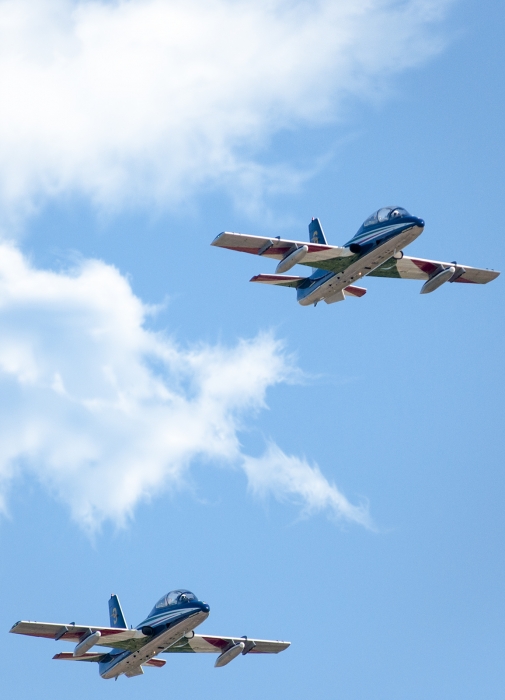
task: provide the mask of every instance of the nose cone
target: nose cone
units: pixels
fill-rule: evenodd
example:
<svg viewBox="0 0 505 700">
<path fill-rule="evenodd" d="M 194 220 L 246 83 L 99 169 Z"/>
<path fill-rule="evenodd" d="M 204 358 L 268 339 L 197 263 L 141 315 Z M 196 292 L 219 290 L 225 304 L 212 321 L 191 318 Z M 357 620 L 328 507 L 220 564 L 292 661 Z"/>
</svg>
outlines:
<svg viewBox="0 0 505 700">
<path fill-rule="evenodd" d="M 210 606 L 206 603 L 200 603 L 200 607 L 202 611 L 202 612 L 209 613 L 210 609 Z"/>
<path fill-rule="evenodd" d="M 424 220 L 419 218 L 416 218 L 416 223 L 418 227 L 424 228 L 425 224 Z"/>
</svg>

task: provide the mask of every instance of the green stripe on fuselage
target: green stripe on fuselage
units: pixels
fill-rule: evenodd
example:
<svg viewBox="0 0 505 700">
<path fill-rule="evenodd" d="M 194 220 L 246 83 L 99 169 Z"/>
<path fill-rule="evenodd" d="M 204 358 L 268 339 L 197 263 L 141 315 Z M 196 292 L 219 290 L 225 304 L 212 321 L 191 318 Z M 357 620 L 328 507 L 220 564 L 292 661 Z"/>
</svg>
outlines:
<svg viewBox="0 0 505 700">
<path fill-rule="evenodd" d="M 195 653 L 193 649 L 190 645 L 189 640 L 185 637 L 184 637 L 178 641 L 167 649 L 165 649 L 163 653 L 177 652 L 180 653 Z"/>
<path fill-rule="evenodd" d="M 402 278 L 398 271 L 397 262 L 398 262 L 395 258 L 391 257 L 376 269 L 368 273 L 369 276 L 374 276 L 392 278 Z"/>
<path fill-rule="evenodd" d="M 133 652 L 137 651 L 143 647 L 147 642 L 151 640 L 150 636 L 138 639 L 133 639 L 121 641 L 114 641 L 112 637 L 109 645 L 115 649 Z"/>
<path fill-rule="evenodd" d="M 327 260 L 320 260 L 316 262 L 308 262 L 302 261 L 300 264 L 336 273 L 339 273 L 343 271 L 358 260 L 360 256 L 357 254 L 347 257 L 338 257 Z"/>
</svg>

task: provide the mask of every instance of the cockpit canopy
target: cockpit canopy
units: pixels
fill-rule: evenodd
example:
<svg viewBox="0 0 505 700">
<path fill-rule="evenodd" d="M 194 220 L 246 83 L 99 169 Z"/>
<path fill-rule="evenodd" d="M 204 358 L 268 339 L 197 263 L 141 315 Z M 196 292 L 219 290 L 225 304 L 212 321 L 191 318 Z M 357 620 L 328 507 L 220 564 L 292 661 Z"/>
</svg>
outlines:
<svg viewBox="0 0 505 700">
<path fill-rule="evenodd" d="M 367 227 L 390 220 L 406 216 L 411 216 L 403 207 L 388 206 L 380 209 L 365 220 L 363 227 Z"/>
<path fill-rule="evenodd" d="M 197 601 L 197 597 L 190 591 L 183 589 L 178 589 L 168 593 L 159 600 L 151 613 L 151 615 L 157 614 L 161 608 L 190 602 Z"/>
</svg>

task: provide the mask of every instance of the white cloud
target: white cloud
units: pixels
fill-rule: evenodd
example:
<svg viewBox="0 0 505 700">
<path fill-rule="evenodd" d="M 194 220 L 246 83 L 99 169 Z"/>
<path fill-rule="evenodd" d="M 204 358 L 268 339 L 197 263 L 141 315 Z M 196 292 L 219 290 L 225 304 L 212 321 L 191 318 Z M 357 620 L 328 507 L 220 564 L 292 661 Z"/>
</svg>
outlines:
<svg viewBox="0 0 505 700">
<path fill-rule="evenodd" d="M 353 522 L 368 524 L 366 510 L 351 505 L 318 469 L 271 446 L 263 459 L 252 459 L 243 454 L 238 437 L 243 422 L 265 405 L 266 388 L 291 378 L 296 369 L 279 342 L 267 334 L 231 347 L 205 346 L 183 349 L 169 338 L 146 328 L 145 321 L 151 310 L 134 295 L 126 279 L 114 268 L 96 260 L 83 261 L 71 271 L 57 273 L 33 268 L 16 247 L 5 243 L 0 244 L 0 497 L 4 499 L 9 483 L 22 473 L 30 473 L 70 507 L 73 517 L 90 531 L 106 519 L 122 524 L 140 501 L 183 486 L 191 464 L 195 459 L 243 467 L 254 492 L 271 491 L 277 498 L 293 500 L 311 512 L 329 508 L 334 514 Z"/>
<path fill-rule="evenodd" d="M 368 527 L 372 524 L 366 505 L 355 506 L 350 503 L 334 484 L 330 484 L 321 472 L 317 465 L 311 466 L 304 460 L 294 456 L 288 456 L 272 443 L 261 458 L 245 456 L 243 464 L 248 478 L 250 490 L 258 496 L 265 497 L 272 495 L 280 501 L 293 500 L 301 505 L 306 515 L 323 510 L 328 510 L 334 517 L 356 522 Z"/>
<path fill-rule="evenodd" d="M 280 130 L 320 124 L 334 120 L 348 95 L 364 98 L 377 97 L 387 77 L 420 62 L 441 48 L 435 29 L 450 0 L 126 0 L 114 2 L 82 0 L 0 0 L 0 201 L 6 212 L 26 212 L 39 201 L 68 192 L 82 194 L 101 206 L 114 207 L 129 203 L 170 204 L 191 194 L 198 186 L 225 183 L 230 191 L 275 186 L 290 178 L 289 169 L 279 164 L 269 167 L 257 161 L 269 138 Z"/>
</svg>

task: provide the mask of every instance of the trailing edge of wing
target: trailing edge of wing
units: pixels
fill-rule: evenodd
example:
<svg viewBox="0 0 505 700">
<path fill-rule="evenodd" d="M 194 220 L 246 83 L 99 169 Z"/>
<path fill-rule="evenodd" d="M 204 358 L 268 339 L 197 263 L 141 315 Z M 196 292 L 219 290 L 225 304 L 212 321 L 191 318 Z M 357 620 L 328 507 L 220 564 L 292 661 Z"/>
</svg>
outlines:
<svg viewBox="0 0 505 700">
<path fill-rule="evenodd" d="M 242 637 L 236 637 L 236 638 L 220 636 L 200 635 L 195 634 L 190 638 L 185 637 L 166 649 L 163 653 L 221 653 L 232 644 L 236 644 L 242 642 L 250 642 L 255 644 L 248 653 L 278 653 L 286 649 L 290 646 L 290 642 L 267 640 L 261 640 Z"/>
<path fill-rule="evenodd" d="M 404 256 L 400 259 L 390 258 L 379 267 L 367 274 L 372 276 L 407 279 L 426 280 L 438 270 L 442 267 L 454 266 L 456 270 L 455 274 L 452 280 L 453 282 L 477 284 L 485 284 L 495 279 L 500 273 L 496 271 L 472 267 L 451 262 L 451 263 L 411 257 L 409 256 Z"/>
</svg>

